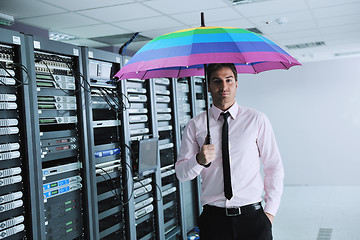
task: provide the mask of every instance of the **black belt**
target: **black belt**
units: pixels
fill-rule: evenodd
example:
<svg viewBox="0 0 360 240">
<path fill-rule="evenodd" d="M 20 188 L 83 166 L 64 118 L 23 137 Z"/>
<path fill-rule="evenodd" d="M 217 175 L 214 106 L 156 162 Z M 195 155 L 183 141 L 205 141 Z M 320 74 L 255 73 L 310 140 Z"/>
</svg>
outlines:
<svg viewBox="0 0 360 240">
<path fill-rule="evenodd" d="M 237 216 L 239 215 L 252 213 L 262 208 L 262 206 L 260 202 L 258 203 L 250 204 L 245 206 L 228 208 L 223 208 L 209 205 L 205 205 L 204 208 L 204 210 L 212 211 L 219 214 L 229 216 Z"/>
</svg>

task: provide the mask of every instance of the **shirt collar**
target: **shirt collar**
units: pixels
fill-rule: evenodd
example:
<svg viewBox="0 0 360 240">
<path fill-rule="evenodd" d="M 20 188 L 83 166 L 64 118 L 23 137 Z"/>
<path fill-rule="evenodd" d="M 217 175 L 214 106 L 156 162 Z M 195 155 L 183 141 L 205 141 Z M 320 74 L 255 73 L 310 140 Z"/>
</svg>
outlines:
<svg viewBox="0 0 360 240">
<path fill-rule="evenodd" d="M 236 102 L 226 111 L 224 112 L 229 112 L 231 117 L 234 119 L 235 119 L 238 113 L 239 109 L 237 104 Z M 221 113 L 223 112 L 222 110 L 214 106 L 212 106 L 210 110 L 215 120 L 218 121 L 219 118 Z"/>
</svg>

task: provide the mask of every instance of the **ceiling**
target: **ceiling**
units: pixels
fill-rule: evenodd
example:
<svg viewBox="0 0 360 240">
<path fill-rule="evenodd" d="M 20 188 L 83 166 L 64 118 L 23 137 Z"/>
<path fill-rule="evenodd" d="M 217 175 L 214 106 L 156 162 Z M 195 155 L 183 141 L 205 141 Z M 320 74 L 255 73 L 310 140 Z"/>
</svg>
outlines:
<svg viewBox="0 0 360 240">
<path fill-rule="evenodd" d="M 257 28 L 268 38 L 278 44 L 300 61 L 314 61 L 360 55 L 360 0 L 252 0 L 253 2 L 235 5 L 227 0 L 89 0 L 0 0 L 0 12 L 14 16 L 16 22 L 38 27 L 47 30 L 73 35 L 76 39 L 65 41 L 74 44 L 93 47 L 121 46 L 135 32 L 140 32 L 139 37 L 126 48 L 130 51 L 136 51 L 150 39 L 166 33 L 186 28 L 200 26 L 200 12 L 205 12 L 205 25 L 210 26 L 227 26 L 245 28 Z M 304 48 L 295 49 L 287 47 L 289 45 L 297 45 Z M 324 42 L 324 44 L 311 44 L 316 42 Z M 117 43 L 114 39 L 119 39 Z M 102 41 L 106 39 L 111 41 Z"/>
</svg>

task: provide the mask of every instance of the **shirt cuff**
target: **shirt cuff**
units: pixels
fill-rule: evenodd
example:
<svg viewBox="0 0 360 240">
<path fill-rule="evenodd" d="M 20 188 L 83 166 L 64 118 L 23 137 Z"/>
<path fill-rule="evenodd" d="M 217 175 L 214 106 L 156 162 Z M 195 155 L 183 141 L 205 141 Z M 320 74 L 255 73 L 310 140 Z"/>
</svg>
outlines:
<svg viewBox="0 0 360 240">
<path fill-rule="evenodd" d="M 264 212 L 266 212 L 274 216 L 275 216 L 278 210 L 278 206 L 275 205 L 270 203 L 266 203 L 265 205 Z"/>
<path fill-rule="evenodd" d="M 191 157 L 188 162 L 189 165 L 188 165 L 190 169 L 192 169 L 199 174 L 205 167 L 199 164 L 196 159 L 196 155 L 192 157 Z"/>
</svg>

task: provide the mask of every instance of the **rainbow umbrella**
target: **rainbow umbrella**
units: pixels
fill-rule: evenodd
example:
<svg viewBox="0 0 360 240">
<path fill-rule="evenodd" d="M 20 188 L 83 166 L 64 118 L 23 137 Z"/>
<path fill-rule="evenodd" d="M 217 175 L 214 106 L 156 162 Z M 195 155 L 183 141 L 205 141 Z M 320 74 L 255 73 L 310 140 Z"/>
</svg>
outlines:
<svg viewBox="0 0 360 240">
<path fill-rule="evenodd" d="M 259 34 L 243 29 L 231 27 L 205 27 L 203 13 L 201 13 L 202 21 L 201 27 L 182 30 L 166 34 L 155 38 L 141 48 L 119 72 L 114 76 L 120 79 L 126 79 L 133 78 L 144 79 L 164 77 L 173 78 L 177 78 L 193 76 L 206 76 L 206 65 L 212 63 L 235 63 L 238 73 L 252 73 L 254 74 L 273 69 L 287 69 L 297 65 L 302 65 L 299 62 L 270 40 Z M 207 95 L 207 85 L 204 90 Z M 208 137 L 210 131 L 208 127 Z M 204 83 L 207 84 L 206 78 Z"/>
</svg>

